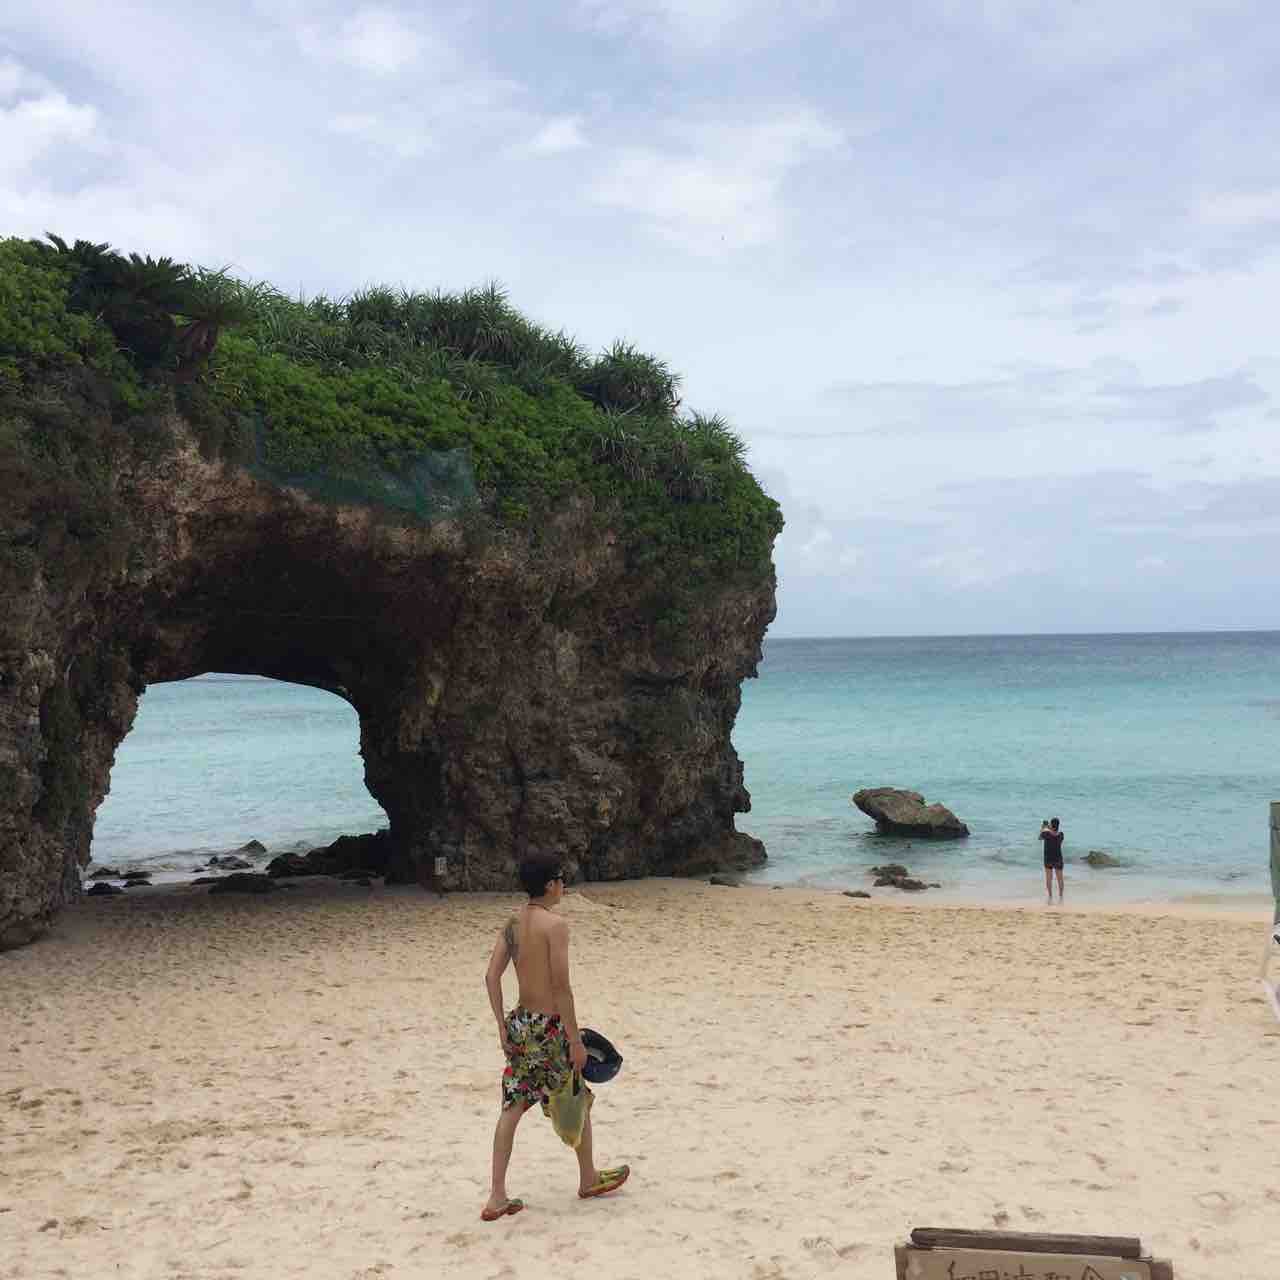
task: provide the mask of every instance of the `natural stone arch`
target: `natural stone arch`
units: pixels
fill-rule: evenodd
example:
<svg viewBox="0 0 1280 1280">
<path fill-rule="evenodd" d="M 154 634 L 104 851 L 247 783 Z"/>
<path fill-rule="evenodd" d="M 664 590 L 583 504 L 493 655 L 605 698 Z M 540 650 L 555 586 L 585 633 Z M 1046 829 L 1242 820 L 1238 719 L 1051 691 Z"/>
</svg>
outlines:
<svg viewBox="0 0 1280 1280">
<path fill-rule="evenodd" d="M 139 693 L 150 683 L 219 669 L 314 685 L 347 697 L 359 715 L 367 786 L 391 819 L 393 880 L 414 880 L 444 857 L 446 888 L 507 888 L 518 856 L 535 847 L 561 851 L 571 875 L 591 880 L 759 863 L 764 847 L 734 830 L 734 814 L 750 807 L 731 737 L 743 678 L 755 673 L 764 632 L 774 613 L 773 574 L 717 589 L 692 605 L 677 637 L 660 635 L 616 540 L 585 505 L 574 505 L 524 535 L 456 518 L 409 524 L 365 506 L 335 506 L 259 479 L 243 467 L 203 458 L 183 423 L 174 421 L 175 448 L 114 476 L 115 498 L 131 515 L 130 537 L 79 579 L 57 584 L 37 567 L 26 590 L 12 599 L 0 676 L 0 946 L 27 941 L 75 896 L 116 748 L 132 724 Z"/>
</svg>

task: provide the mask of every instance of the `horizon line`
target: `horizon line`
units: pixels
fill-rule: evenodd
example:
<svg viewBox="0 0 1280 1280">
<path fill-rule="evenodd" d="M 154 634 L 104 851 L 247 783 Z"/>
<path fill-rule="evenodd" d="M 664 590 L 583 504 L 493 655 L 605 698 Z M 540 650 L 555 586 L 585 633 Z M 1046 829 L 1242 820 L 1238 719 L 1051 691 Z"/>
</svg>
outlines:
<svg viewBox="0 0 1280 1280">
<path fill-rule="evenodd" d="M 1280 628 L 1222 627 L 1216 628 L 1165 630 L 1138 629 L 1110 631 L 1094 631 L 1090 630 L 1035 632 L 1026 631 L 992 632 L 934 632 L 914 633 L 902 632 L 824 633 L 770 635 L 767 631 L 763 641 L 822 640 L 1024 638 L 1105 638 L 1125 636 L 1171 636 L 1242 635 L 1280 635 Z"/>
</svg>

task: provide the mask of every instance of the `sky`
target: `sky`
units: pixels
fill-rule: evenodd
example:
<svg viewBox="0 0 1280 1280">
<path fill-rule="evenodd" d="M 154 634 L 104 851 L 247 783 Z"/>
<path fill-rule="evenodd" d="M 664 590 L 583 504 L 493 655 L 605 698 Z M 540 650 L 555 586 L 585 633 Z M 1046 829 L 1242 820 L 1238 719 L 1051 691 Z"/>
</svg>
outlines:
<svg viewBox="0 0 1280 1280">
<path fill-rule="evenodd" d="M 680 370 L 686 407 L 723 414 L 748 444 L 751 468 L 784 509 L 775 636 L 1280 628 L 1280 361 L 1275 320 L 1280 281 L 1280 30 L 1272 0 L 789 0 L 544 0 L 537 4 L 221 0 L 205 7 L 129 0 L 8 0 L 0 10 L 0 235 L 52 232 L 231 270 L 294 292 L 342 294 L 376 281 L 422 289 L 500 282 L 526 314 L 595 348 L 626 338 Z"/>
</svg>

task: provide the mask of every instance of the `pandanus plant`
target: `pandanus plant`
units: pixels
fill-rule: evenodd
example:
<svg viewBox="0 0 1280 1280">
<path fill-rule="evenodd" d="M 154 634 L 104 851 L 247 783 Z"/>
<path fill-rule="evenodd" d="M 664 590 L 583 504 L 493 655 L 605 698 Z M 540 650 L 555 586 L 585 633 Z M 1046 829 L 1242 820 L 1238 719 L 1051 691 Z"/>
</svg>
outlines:
<svg viewBox="0 0 1280 1280">
<path fill-rule="evenodd" d="M 139 366 L 153 370 L 174 370 L 181 380 L 193 378 L 208 360 L 222 329 L 248 320 L 252 311 L 243 286 L 224 271 L 193 270 L 172 258 L 119 254 L 109 244 L 77 240 L 71 245 L 54 233 L 46 233 L 48 243 L 34 241 L 44 252 L 53 254 L 70 269 L 68 296 L 73 309 L 91 314 L 102 320 Z"/>
</svg>

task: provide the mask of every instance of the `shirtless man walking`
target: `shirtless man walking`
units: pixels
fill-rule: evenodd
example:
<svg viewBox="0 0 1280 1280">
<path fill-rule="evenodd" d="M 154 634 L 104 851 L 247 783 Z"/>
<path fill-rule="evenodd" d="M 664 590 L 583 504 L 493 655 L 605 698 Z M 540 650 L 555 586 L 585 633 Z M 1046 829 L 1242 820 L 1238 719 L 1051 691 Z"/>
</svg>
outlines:
<svg viewBox="0 0 1280 1280">
<path fill-rule="evenodd" d="M 505 1181 L 517 1127 L 525 1111 L 535 1103 L 545 1103 L 586 1065 L 587 1055 L 579 1030 L 569 978 L 569 933 L 567 923 L 552 911 L 565 894 L 561 861 L 549 854 L 528 855 L 519 866 L 519 878 L 530 899 L 507 923 L 495 944 L 484 979 L 507 1066 L 502 1077 L 502 1109 L 494 1134 L 491 1191 L 480 1216 L 487 1222 L 522 1211 L 524 1202 L 507 1196 Z M 589 1104 L 577 1152 L 580 1198 L 589 1198 L 611 1193 L 621 1187 L 630 1174 L 628 1165 L 600 1171 L 594 1164 Z M 504 1016 L 501 978 L 509 963 L 514 964 L 520 989 L 517 1007 Z"/>
</svg>

